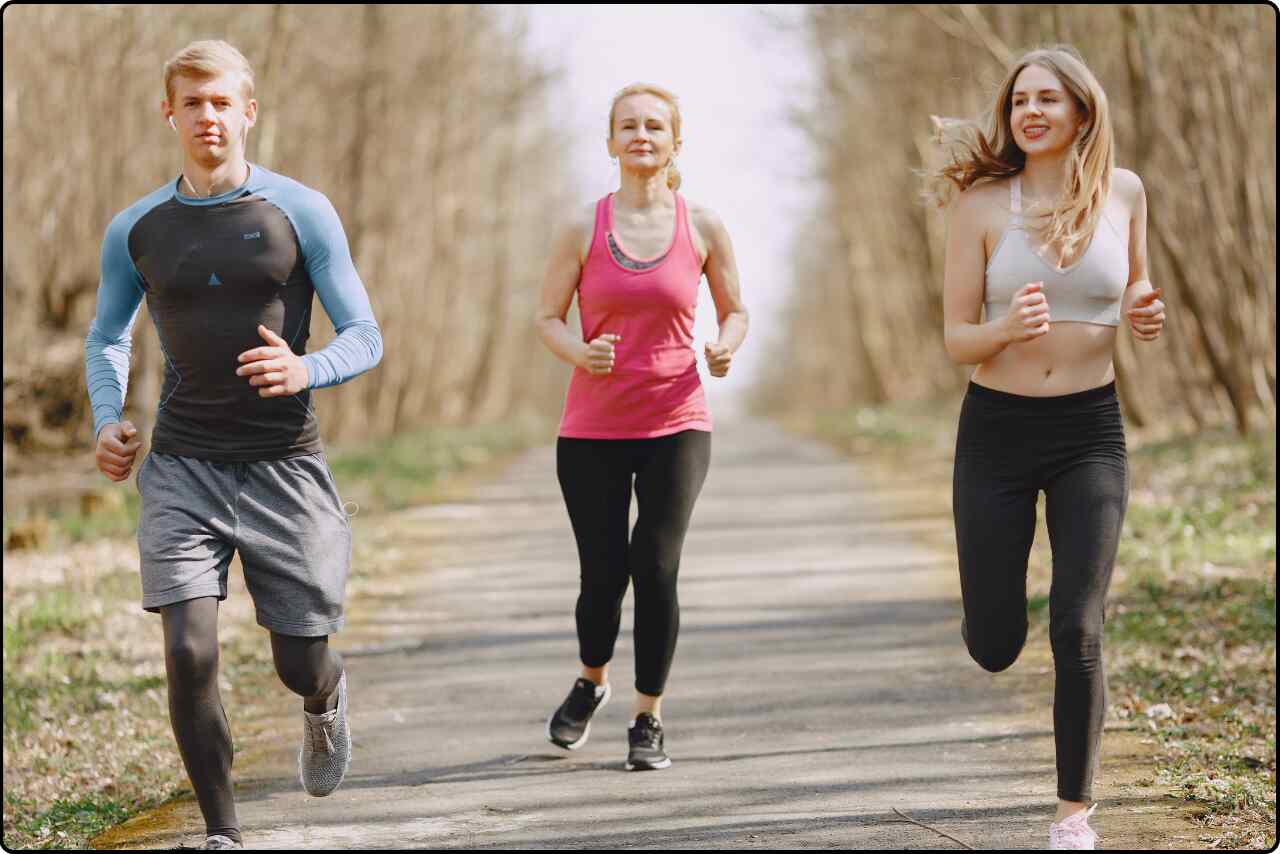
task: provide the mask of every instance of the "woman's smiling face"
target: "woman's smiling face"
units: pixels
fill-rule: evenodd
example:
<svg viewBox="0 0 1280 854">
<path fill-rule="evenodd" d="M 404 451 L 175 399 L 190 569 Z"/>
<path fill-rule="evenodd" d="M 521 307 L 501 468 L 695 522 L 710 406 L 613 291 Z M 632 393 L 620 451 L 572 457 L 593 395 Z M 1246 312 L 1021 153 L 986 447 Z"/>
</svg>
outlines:
<svg viewBox="0 0 1280 854">
<path fill-rule="evenodd" d="M 1075 140 L 1085 117 L 1075 100 L 1052 71 L 1040 65 L 1030 64 L 1020 72 L 1015 81 L 1011 99 L 1010 128 L 1016 145 L 1029 156 L 1055 154 L 1067 149 Z"/>
</svg>

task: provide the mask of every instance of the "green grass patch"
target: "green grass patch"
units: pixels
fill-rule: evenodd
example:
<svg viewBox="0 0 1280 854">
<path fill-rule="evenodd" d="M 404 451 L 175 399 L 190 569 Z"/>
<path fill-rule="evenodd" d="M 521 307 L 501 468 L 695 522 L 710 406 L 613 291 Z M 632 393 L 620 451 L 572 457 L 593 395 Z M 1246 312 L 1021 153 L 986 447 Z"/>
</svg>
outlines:
<svg viewBox="0 0 1280 854">
<path fill-rule="evenodd" d="M 131 815 L 147 807 L 148 803 L 125 804 L 113 800 L 97 798 L 86 798 L 78 800 L 56 800 L 50 808 L 37 812 L 31 812 L 33 804 L 16 799 L 12 801 L 6 795 L 6 805 L 25 815 L 12 829 L 6 828 L 5 843 L 8 848 L 23 849 L 37 848 L 47 850 L 83 848 L 85 841 L 106 829 L 127 820 Z"/>
<path fill-rule="evenodd" d="M 414 431 L 362 445 L 348 445 L 331 455 L 329 462 L 344 499 L 356 501 L 362 509 L 393 510 L 428 501 L 442 478 L 485 464 L 540 442 L 550 441 L 554 433 L 544 419 L 522 419 L 493 424 L 462 427 L 438 427 Z"/>
<path fill-rule="evenodd" d="M 3 653 L 6 670 L 11 656 L 21 655 L 42 637 L 54 633 L 70 633 L 82 628 L 88 620 L 88 615 L 84 610 L 81 596 L 63 588 L 54 588 L 37 592 L 31 605 L 20 609 L 5 607 L 3 631 Z"/>
<path fill-rule="evenodd" d="M 128 818 L 131 813 L 126 805 L 110 800 L 88 798 L 79 800 L 58 800 L 48 809 L 36 814 L 19 823 L 17 831 L 34 843 L 33 848 L 50 849 L 67 849 L 80 848 L 85 840 Z"/>
<path fill-rule="evenodd" d="M 954 425 L 948 421 L 947 413 L 954 412 L 958 417 L 959 407 L 957 400 L 932 401 L 818 410 L 813 412 L 788 413 L 780 418 L 785 426 L 828 442 L 853 455 L 899 456 L 905 453 L 918 457 L 928 453 L 949 453 L 954 444 Z"/>
<path fill-rule="evenodd" d="M 69 542 L 83 542 L 97 539 L 130 536 L 135 532 L 140 508 L 140 499 L 135 489 L 124 493 L 123 502 L 108 507 L 102 511 L 90 513 L 80 512 L 70 512 L 56 516 L 51 520 Z"/>
<path fill-rule="evenodd" d="M 126 487 L 106 487 L 103 491 L 93 494 L 93 499 L 67 500 L 35 507 L 21 507 L 5 512 L 3 542 L 7 544 L 20 540 L 27 541 L 26 547 L 53 548 L 100 539 L 128 537 L 134 533 L 140 508 L 140 499 L 131 483 Z M 15 530 L 21 536 L 11 538 Z"/>
</svg>

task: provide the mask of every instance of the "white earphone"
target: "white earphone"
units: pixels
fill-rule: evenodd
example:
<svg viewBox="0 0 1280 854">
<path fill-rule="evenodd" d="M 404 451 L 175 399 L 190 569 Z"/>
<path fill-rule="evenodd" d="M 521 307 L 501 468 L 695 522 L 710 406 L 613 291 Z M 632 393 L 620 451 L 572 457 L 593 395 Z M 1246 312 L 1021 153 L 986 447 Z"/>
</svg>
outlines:
<svg viewBox="0 0 1280 854">
<path fill-rule="evenodd" d="M 175 120 L 171 114 L 168 118 L 168 122 L 173 130 L 175 131 L 177 130 Z"/>
</svg>

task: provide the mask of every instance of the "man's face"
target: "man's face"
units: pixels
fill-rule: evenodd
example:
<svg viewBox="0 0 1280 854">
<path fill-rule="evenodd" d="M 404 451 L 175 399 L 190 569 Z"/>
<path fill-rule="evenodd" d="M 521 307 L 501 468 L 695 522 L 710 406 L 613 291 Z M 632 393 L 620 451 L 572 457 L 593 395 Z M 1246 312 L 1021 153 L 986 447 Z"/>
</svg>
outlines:
<svg viewBox="0 0 1280 854">
<path fill-rule="evenodd" d="M 256 101 L 245 98 L 242 74 L 236 71 L 227 71 L 215 77 L 192 77 L 179 75 L 172 79 L 173 100 L 162 102 L 162 112 L 172 116 L 183 151 L 192 160 L 208 168 L 213 168 L 233 157 L 243 157 L 246 134 L 256 121 Z"/>
</svg>

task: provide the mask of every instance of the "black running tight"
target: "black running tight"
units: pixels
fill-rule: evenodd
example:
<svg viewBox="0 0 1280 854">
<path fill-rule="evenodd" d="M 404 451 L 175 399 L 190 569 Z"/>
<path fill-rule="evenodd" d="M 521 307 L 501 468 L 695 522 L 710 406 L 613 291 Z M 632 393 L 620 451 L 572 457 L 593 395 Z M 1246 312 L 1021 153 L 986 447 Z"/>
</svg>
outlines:
<svg viewBox="0 0 1280 854">
<path fill-rule="evenodd" d="M 170 717 L 174 734 L 210 836 L 218 834 L 241 841 L 230 775 L 233 753 L 229 724 L 219 694 L 217 673 L 219 657 L 217 635 L 218 599 L 206 596 L 162 608 Z M 323 712 L 330 703 L 342 673 L 341 657 L 328 648 L 327 637 L 294 637 L 272 633 L 271 640 L 276 671 L 287 688 L 304 698 L 304 707 L 313 713 Z"/>
<path fill-rule="evenodd" d="M 634 642 L 636 662 L 636 691 L 653 696 L 662 695 L 674 654 L 679 624 L 679 610 L 676 584 L 682 547 L 694 505 L 706 475 L 710 458 L 710 432 L 692 430 L 650 439 L 559 439 L 557 445 L 557 473 L 578 546 L 581 587 L 575 611 L 581 661 L 588 667 L 599 667 L 611 661 L 620 624 L 622 604 L 629 580 L 635 588 Z M 633 477 L 639 515 L 628 538 L 629 514 Z"/>
<path fill-rule="evenodd" d="M 954 469 L 953 502 L 964 612 L 962 631 L 971 656 L 984 668 L 995 673 L 1012 665 L 1023 647 L 1027 631 L 1026 570 L 1035 527 L 1037 492 L 1045 491 L 1047 523 L 1053 559 L 1050 599 L 1050 636 L 1055 668 L 1054 717 L 1059 799 L 1080 802 L 1089 801 L 1106 705 L 1102 652 L 1104 600 L 1110 581 L 1128 494 L 1126 444 L 1114 384 L 1070 395 L 1040 398 L 1008 394 L 972 384 L 962 404 Z"/>
</svg>

